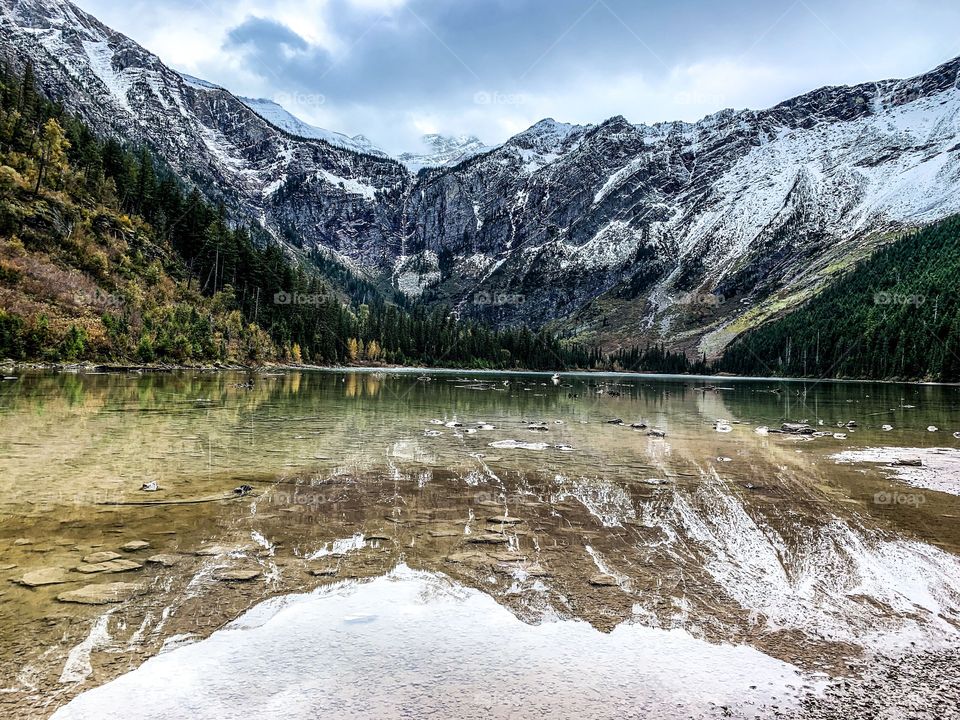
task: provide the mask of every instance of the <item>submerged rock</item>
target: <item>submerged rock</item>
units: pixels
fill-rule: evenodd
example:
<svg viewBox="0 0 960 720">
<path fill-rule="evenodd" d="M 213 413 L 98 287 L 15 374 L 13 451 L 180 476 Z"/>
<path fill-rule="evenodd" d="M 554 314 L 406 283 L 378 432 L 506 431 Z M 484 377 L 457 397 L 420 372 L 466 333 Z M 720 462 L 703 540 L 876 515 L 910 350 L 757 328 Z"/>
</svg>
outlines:
<svg viewBox="0 0 960 720">
<path fill-rule="evenodd" d="M 93 553 L 82 558 L 84 563 L 101 563 L 119 559 L 123 556 L 122 555 L 112 551 L 102 551 Z"/>
<path fill-rule="evenodd" d="M 508 538 L 503 535 L 495 533 L 484 533 L 482 534 L 468 536 L 466 542 L 474 544 L 505 544 L 508 542 Z"/>
<path fill-rule="evenodd" d="M 619 584 L 617 578 L 611 575 L 602 573 L 594 575 L 589 578 L 589 583 L 594 586 L 602 587 L 611 586 L 616 586 Z"/>
<path fill-rule="evenodd" d="M 458 529 L 435 529 L 428 531 L 428 535 L 435 538 L 456 537 L 463 535 L 463 531 Z"/>
<path fill-rule="evenodd" d="M 120 549 L 125 552 L 135 552 L 146 549 L 150 547 L 150 543 L 142 540 L 134 540 L 136 541 L 131 541 L 121 546 Z"/>
<path fill-rule="evenodd" d="M 316 577 L 324 577 L 333 576 L 337 574 L 339 568 L 333 567 L 322 567 L 318 568 L 309 568 L 308 571 L 309 574 Z"/>
<path fill-rule="evenodd" d="M 256 569 L 233 569 L 220 571 L 214 574 L 214 578 L 219 581 L 226 582 L 242 582 L 251 581 L 261 576 L 261 571 Z"/>
<path fill-rule="evenodd" d="M 81 573 L 87 574 L 100 573 L 113 573 L 142 569 L 142 564 L 130 560 L 120 559 L 98 563 L 87 563 L 77 566 L 75 570 Z"/>
<path fill-rule="evenodd" d="M 65 592 L 57 595 L 57 600 L 61 602 L 98 605 L 123 602 L 143 592 L 144 588 L 141 584 L 120 582 L 87 585 L 79 589 Z"/>
<path fill-rule="evenodd" d="M 462 552 L 454 553 L 446 557 L 446 560 L 453 563 L 475 563 L 480 562 L 486 559 L 486 556 L 481 553 L 473 551 L 466 552 Z"/>
<path fill-rule="evenodd" d="M 28 587 L 34 587 L 71 582 L 73 580 L 64 569 L 56 567 L 49 567 L 27 572 L 15 582 Z"/>
</svg>

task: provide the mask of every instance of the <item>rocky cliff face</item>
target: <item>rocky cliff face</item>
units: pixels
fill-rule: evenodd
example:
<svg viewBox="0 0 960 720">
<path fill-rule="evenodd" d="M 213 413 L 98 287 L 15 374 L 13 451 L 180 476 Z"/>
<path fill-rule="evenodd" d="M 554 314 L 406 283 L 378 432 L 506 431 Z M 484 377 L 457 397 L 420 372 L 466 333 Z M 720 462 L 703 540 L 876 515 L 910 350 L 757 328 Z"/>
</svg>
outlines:
<svg viewBox="0 0 960 720">
<path fill-rule="evenodd" d="M 360 273 L 389 279 L 405 293 L 455 305 L 461 313 L 502 323 L 559 324 L 582 336 L 614 345 L 644 339 L 664 339 L 671 346 L 713 354 L 741 330 L 812 295 L 829 276 L 864 254 L 888 232 L 960 212 L 960 58 L 916 78 L 818 90 L 763 111 L 723 111 L 695 123 L 632 124 L 618 116 L 595 126 L 574 126 L 546 119 L 498 147 L 414 174 L 397 161 L 313 138 L 297 137 L 260 116 L 226 90 L 181 77 L 144 49 L 62 0 L 0 0 L 0 46 L 6 54 L 32 59 L 44 87 L 99 130 L 153 145 L 180 173 L 228 200 L 236 215 L 262 223 L 284 241 L 326 248 Z"/>
</svg>

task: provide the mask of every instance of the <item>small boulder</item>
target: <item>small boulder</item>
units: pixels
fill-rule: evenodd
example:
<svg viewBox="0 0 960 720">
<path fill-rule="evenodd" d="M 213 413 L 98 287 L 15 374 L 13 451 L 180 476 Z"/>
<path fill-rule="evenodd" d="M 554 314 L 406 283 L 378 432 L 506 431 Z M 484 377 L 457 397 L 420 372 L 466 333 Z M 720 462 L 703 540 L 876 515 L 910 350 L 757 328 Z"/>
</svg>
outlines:
<svg viewBox="0 0 960 720">
<path fill-rule="evenodd" d="M 157 554 L 147 558 L 146 563 L 160 565 L 164 567 L 171 567 L 180 562 L 181 558 L 180 556 L 175 554 L 161 553 L 162 554 Z"/>
<path fill-rule="evenodd" d="M 809 425 L 805 423 L 783 423 L 780 428 L 781 432 L 791 434 L 804 434 L 808 435 L 814 433 L 814 429 Z"/>
<path fill-rule="evenodd" d="M 923 464 L 921 458 L 915 457 L 904 457 L 898 458 L 892 464 L 896 466 L 917 467 L 921 467 Z"/>
</svg>

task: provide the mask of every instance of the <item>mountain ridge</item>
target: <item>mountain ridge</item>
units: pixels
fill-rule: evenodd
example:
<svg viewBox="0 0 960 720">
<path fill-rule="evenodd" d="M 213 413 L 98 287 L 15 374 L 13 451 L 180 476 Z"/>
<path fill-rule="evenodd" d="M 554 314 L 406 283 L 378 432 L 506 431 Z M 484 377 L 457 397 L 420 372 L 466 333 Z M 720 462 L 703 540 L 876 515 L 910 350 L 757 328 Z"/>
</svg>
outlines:
<svg viewBox="0 0 960 720">
<path fill-rule="evenodd" d="M 150 53 L 61 0 L 1 1 L 0 49 L 20 48 L 37 67 L 41 84 L 64 97 L 68 107 L 104 108 L 135 119 L 135 128 L 112 128 L 134 142 L 149 142 L 183 176 L 227 202 L 234 217 L 253 219 L 287 244 L 317 248 L 368 277 L 389 283 L 426 303 L 451 305 L 462 315 L 502 325 L 548 326 L 613 349 L 636 341 L 665 342 L 672 348 L 715 356 L 743 330 L 807 298 L 837 272 L 895 234 L 960 211 L 960 57 L 912 78 L 816 89 L 763 110 L 721 110 L 698 121 L 633 125 L 620 115 L 586 127 L 544 119 L 498 146 L 443 166 L 422 168 L 415 177 L 401 163 L 290 135 L 259 117 L 227 90 L 193 88 Z M 70 82 L 71 70 L 95 86 L 85 97 Z M 483 297 L 514 297 L 511 303 L 489 304 Z M 94 116 L 94 123 L 111 131 L 107 118 Z"/>
</svg>

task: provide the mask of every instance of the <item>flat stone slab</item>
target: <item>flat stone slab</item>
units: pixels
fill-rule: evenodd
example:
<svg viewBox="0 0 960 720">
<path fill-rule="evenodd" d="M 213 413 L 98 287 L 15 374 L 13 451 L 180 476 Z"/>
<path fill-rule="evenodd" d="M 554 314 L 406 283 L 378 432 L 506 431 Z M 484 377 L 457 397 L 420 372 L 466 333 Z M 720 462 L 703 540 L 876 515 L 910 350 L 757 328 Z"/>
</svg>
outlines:
<svg viewBox="0 0 960 720">
<path fill-rule="evenodd" d="M 445 557 L 447 561 L 455 563 L 474 563 L 486 561 L 487 557 L 486 555 L 478 552 L 458 552 Z"/>
<path fill-rule="evenodd" d="M 136 541 L 131 541 L 121 546 L 120 549 L 125 552 L 134 552 L 146 549 L 150 547 L 150 543 L 142 540 L 134 540 Z"/>
<path fill-rule="evenodd" d="M 68 572 L 62 568 L 54 567 L 47 567 L 25 573 L 17 582 L 22 585 L 29 587 L 34 587 L 72 582 L 75 578 L 71 578 Z"/>
<path fill-rule="evenodd" d="M 253 546 L 247 545 L 237 546 L 215 545 L 210 545 L 198 549 L 193 553 L 197 556 L 203 557 L 216 556 L 239 552 L 248 552 L 254 550 Z"/>
<path fill-rule="evenodd" d="M 109 573 L 122 572 L 141 569 L 142 564 L 126 559 L 119 559 L 98 563 L 88 563 L 75 567 L 76 571 L 87 574 L 100 573 Z"/>
<path fill-rule="evenodd" d="M 619 584 L 616 577 L 606 574 L 597 574 L 590 577 L 589 582 L 591 585 L 600 587 L 611 586 L 616 586 Z"/>
<path fill-rule="evenodd" d="M 123 602 L 143 592 L 143 586 L 137 583 L 113 582 L 87 585 L 79 589 L 65 592 L 56 596 L 59 602 L 93 605 L 100 605 Z"/>
<path fill-rule="evenodd" d="M 508 542 L 508 538 L 504 535 L 492 533 L 484 533 L 476 535 L 468 536 L 467 535 L 466 542 L 474 544 L 505 544 Z"/>
<path fill-rule="evenodd" d="M 219 581 L 226 582 L 244 582 L 251 581 L 261 576 L 261 571 L 252 569 L 235 569 L 233 570 L 226 570 L 215 573 L 214 578 Z"/>
<path fill-rule="evenodd" d="M 106 562 L 119 559 L 123 556 L 118 553 L 110 551 L 102 551 L 93 553 L 82 558 L 83 562 L 93 564 Z"/>
<path fill-rule="evenodd" d="M 171 567 L 180 562 L 181 558 L 179 555 L 173 554 L 162 553 L 146 558 L 146 563 L 160 565 L 164 567 Z"/>
<path fill-rule="evenodd" d="M 488 557 L 501 562 L 521 562 L 526 560 L 526 555 L 521 553 L 513 553 L 505 551 L 493 551 L 488 553 Z"/>
<path fill-rule="evenodd" d="M 458 537 L 464 534 L 462 530 L 444 529 L 438 530 L 432 530 L 428 531 L 428 535 L 432 537 L 440 538 L 447 537 Z"/>
</svg>

